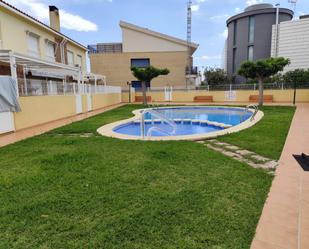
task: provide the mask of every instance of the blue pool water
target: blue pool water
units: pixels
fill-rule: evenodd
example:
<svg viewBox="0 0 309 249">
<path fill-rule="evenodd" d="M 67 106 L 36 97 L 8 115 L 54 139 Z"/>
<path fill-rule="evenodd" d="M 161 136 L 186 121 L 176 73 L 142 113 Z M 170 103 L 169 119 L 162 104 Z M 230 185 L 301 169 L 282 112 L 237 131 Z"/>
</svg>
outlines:
<svg viewBox="0 0 309 249">
<path fill-rule="evenodd" d="M 177 124 L 176 134 L 174 135 L 188 135 L 197 134 L 208 133 L 214 131 L 222 130 L 223 128 L 215 126 L 209 125 L 203 125 L 184 123 L 180 123 L 182 124 Z M 139 136 L 141 135 L 141 132 L 140 123 L 135 123 L 133 122 L 117 127 L 115 131 L 118 133 L 130 135 Z M 165 131 L 170 132 L 172 131 L 172 129 L 169 125 L 160 123 L 161 124 L 155 124 L 155 126 Z M 153 131 L 151 135 L 154 136 L 167 136 L 167 134 L 163 132 L 157 131 Z M 146 124 L 145 127 L 145 133 L 146 135 L 148 131 L 153 125 L 151 124 Z"/>
<path fill-rule="evenodd" d="M 162 114 L 169 119 L 184 119 L 201 120 L 205 120 L 227 124 L 232 125 L 236 125 L 240 123 L 249 118 L 253 113 L 248 111 L 249 112 L 244 113 L 244 109 L 238 108 L 213 107 L 181 107 L 179 108 L 162 108 L 155 110 Z M 146 113 L 146 119 L 151 119 L 151 115 Z"/>
<path fill-rule="evenodd" d="M 238 108 L 210 107 L 181 107 L 177 108 L 160 108 L 155 110 L 165 117 L 171 120 L 176 120 L 176 130 L 173 136 L 182 135 L 204 134 L 224 129 L 222 127 L 201 122 L 195 122 L 195 120 L 216 122 L 232 126 L 238 125 L 251 117 L 252 112 L 245 112 L 244 109 Z M 152 131 L 151 136 L 169 136 L 173 130 L 171 126 L 163 122 L 145 122 L 145 135 L 150 128 L 154 126 L 159 129 Z M 129 122 L 129 123 L 118 126 L 113 129 L 113 131 L 122 134 L 137 136 L 141 136 L 140 122 Z M 146 120 L 158 119 L 157 117 L 153 117 L 148 112 L 145 117 Z M 180 120 L 191 120 L 185 122 Z"/>
</svg>

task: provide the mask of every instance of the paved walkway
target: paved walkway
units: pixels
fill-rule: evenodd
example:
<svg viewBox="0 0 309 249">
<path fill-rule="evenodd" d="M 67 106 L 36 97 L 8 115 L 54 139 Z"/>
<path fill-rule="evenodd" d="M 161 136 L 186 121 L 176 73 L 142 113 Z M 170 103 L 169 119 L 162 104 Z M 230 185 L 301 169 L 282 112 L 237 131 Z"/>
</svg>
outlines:
<svg viewBox="0 0 309 249">
<path fill-rule="evenodd" d="M 279 163 L 272 186 L 256 231 L 256 235 L 252 243 L 251 249 L 309 249 L 309 172 L 303 171 L 294 158 L 293 153 L 298 155 L 302 153 L 309 154 L 309 104 L 299 104 L 296 111 Z"/>
<path fill-rule="evenodd" d="M 217 151 L 227 156 L 244 163 L 254 168 L 262 168 L 266 170 L 275 170 L 278 164 L 276 161 L 259 155 L 253 152 L 246 150 L 243 149 L 237 146 L 233 145 L 213 139 L 212 140 L 200 141 L 196 142 L 199 143 L 203 144 L 206 146 L 210 149 Z"/>
<path fill-rule="evenodd" d="M 89 112 L 66 118 L 58 120 L 28 128 L 19 131 L 6 134 L 0 135 L 0 147 L 28 138 L 33 136 L 42 134 L 53 129 L 69 124 L 73 122 L 79 121 L 90 117 L 107 111 L 121 106 L 127 104 L 125 103 L 122 103 L 110 106 L 109 106 Z"/>
</svg>

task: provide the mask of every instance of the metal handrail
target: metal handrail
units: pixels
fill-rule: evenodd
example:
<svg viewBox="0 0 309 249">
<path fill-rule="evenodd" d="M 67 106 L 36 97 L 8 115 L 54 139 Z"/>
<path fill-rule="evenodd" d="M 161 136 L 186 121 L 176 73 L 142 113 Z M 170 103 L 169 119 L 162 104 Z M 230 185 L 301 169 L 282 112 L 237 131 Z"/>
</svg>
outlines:
<svg viewBox="0 0 309 249">
<path fill-rule="evenodd" d="M 254 112 L 250 119 L 251 122 L 252 120 L 253 122 L 254 118 L 258 112 L 259 110 L 258 106 L 254 104 L 250 104 L 246 106 L 245 111 L 246 113 L 250 108 L 255 110 L 254 111 Z"/>
<path fill-rule="evenodd" d="M 147 113 L 151 114 L 152 118 L 155 117 L 159 119 L 163 122 L 167 124 L 171 127 L 172 127 L 172 131 L 170 132 L 165 132 L 171 135 L 174 135 L 176 132 L 177 125 L 176 124 L 174 121 L 167 118 L 163 115 L 156 111 L 152 109 L 146 109 L 142 112 L 140 121 L 141 133 L 142 138 L 145 138 L 145 116 Z M 147 136 L 149 136 L 149 130 L 147 133 Z"/>
</svg>

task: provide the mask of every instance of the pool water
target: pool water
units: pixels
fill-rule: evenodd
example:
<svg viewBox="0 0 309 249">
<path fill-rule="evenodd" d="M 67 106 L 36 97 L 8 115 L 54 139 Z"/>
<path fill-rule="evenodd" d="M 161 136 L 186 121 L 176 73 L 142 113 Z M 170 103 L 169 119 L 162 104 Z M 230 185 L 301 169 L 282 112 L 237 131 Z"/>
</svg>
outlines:
<svg viewBox="0 0 309 249">
<path fill-rule="evenodd" d="M 205 125 L 186 123 L 176 123 L 177 127 L 176 132 L 174 135 L 184 135 L 199 134 L 222 130 L 224 128 L 211 125 Z M 141 130 L 140 123 L 138 123 L 130 122 L 130 123 L 117 127 L 116 130 L 117 133 L 132 135 L 137 136 L 141 136 Z M 150 134 L 153 136 L 167 136 L 167 132 L 171 132 L 172 132 L 172 128 L 168 125 L 164 123 L 161 123 L 157 124 L 156 122 L 155 126 L 165 131 L 167 131 L 166 132 L 154 131 Z M 145 134 L 147 134 L 148 130 L 154 125 L 147 123 L 145 125 Z"/>
<path fill-rule="evenodd" d="M 145 135 L 151 127 L 159 128 L 151 131 L 151 136 L 171 136 L 189 135 L 210 133 L 224 129 L 223 127 L 229 127 L 237 125 L 245 121 L 251 117 L 252 112 L 246 111 L 242 108 L 212 107 L 186 107 L 172 108 L 156 108 L 153 110 L 168 119 L 175 121 L 176 127 L 175 132 L 172 133 L 173 128 L 168 124 L 158 120 L 149 113 L 145 114 Z M 141 136 L 141 131 L 140 122 L 132 121 L 118 126 L 113 129 L 114 132 L 133 136 Z M 215 125 L 211 122 L 216 122 Z M 216 124 L 216 123 L 220 123 L 222 125 Z"/>
<path fill-rule="evenodd" d="M 244 112 L 244 109 L 240 108 L 213 107 L 182 107 L 178 108 L 164 108 L 154 109 L 164 116 L 169 119 L 182 119 L 201 120 L 205 120 L 232 125 L 236 125 L 251 117 L 252 113 L 251 111 Z M 151 119 L 151 114 L 147 113 L 145 119 Z"/>
</svg>

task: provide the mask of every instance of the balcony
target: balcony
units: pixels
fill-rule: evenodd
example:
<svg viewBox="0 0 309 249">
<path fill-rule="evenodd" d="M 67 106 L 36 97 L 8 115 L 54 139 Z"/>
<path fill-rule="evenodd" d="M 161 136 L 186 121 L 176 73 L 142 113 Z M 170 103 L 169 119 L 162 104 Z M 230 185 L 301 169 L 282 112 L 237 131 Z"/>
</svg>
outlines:
<svg viewBox="0 0 309 249">
<path fill-rule="evenodd" d="M 123 49 L 122 48 L 122 43 L 99 43 L 95 45 L 88 45 L 88 50 L 90 54 L 105 53 L 122 53 Z"/>
<path fill-rule="evenodd" d="M 187 75 L 198 75 L 198 67 L 186 67 L 186 72 L 185 70 L 186 74 Z"/>
</svg>

